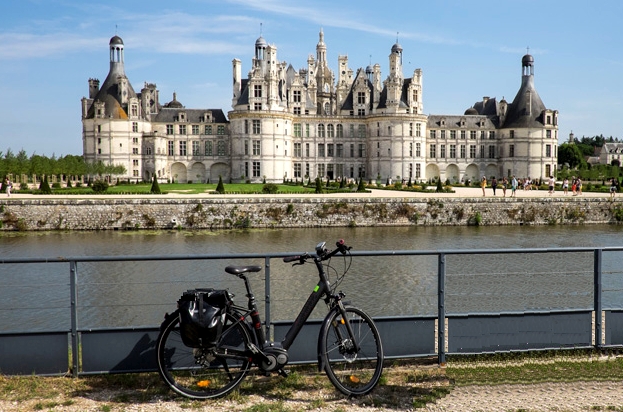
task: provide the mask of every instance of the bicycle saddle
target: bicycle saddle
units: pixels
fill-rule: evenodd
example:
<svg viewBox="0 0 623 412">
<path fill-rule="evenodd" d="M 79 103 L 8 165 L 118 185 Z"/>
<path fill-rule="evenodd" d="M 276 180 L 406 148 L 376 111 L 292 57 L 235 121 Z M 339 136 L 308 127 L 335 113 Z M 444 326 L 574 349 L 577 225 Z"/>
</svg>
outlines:
<svg viewBox="0 0 623 412">
<path fill-rule="evenodd" d="M 237 275 L 248 272 L 257 272 L 261 271 L 261 266 L 254 265 L 250 265 L 248 266 L 227 266 L 225 269 L 226 272 L 230 274 Z"/>
</svg>

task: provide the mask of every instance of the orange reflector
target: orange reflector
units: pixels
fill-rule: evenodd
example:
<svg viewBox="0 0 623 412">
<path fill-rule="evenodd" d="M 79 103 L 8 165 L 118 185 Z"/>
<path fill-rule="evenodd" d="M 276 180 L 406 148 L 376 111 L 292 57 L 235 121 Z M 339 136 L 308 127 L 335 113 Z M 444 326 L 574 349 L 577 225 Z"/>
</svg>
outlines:
<svg viewBox="0 0 623 412">
<path fill-rule="evenodd" d="M 353 375 L 350 376 L 350 381 L 354 383 L 359 383 L 360 381 L 361 380 L 357 377 Z"/>
<path fill-rule="evenodd" d="M 197 381 L 197 386 L 201 388 L 206 388 L 210 385 L 210 381 L 208 380 Z"/>
<path fill-rule="evenodd" d="M 339 321 L 343 324 L 345 324 L 345 322 L 343 318 Z"/>
</svg>

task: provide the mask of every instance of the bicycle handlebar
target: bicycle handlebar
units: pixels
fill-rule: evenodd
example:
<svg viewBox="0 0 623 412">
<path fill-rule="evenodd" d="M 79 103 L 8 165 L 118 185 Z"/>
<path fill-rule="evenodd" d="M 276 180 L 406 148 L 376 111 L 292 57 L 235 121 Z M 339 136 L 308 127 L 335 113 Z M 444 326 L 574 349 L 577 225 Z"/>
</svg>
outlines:
<svg viewBox="0 0 623 412">
<path fill-rule="evenodd" d="M 339 253 L 344 255 L 353 248 L 346 245 L 343 239 L 341 239 L 336 242 L 336 248 L 332 251 L 328 251 L 327 249 L 323 249 L 317 250 L 317 259 L 323 261 L 329 259 Z M 315 257 L 306 253 L 302 255 L 284 257 L 283 260 L 286 263 L 294 262 L 299 261 L 294 265 L 303 264 L 310 258 Z"/>
</svg>

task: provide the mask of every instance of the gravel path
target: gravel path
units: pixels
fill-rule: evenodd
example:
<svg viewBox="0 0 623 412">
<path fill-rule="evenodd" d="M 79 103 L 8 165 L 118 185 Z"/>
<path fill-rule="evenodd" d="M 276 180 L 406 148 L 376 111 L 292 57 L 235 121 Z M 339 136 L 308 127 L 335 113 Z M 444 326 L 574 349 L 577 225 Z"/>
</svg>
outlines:
<svg viewBox="0 0 623 412">
<path fill-rule="evenodd" d="M 558 412 L 593 411 L 623 411 L 623 382 L 607 382 L 544 383 L 525 385 L 511 385 L 475 386 L 456 387 L 445 397 L 418 409 L 413 408 L 411 397 L 404 397 L 402 405 L 398 399 L 395 405 L 374 406 L 368 405 L 374 398 L 350 400 L 336 394 L 334 390 L 308 391 L 295 391 L 284 400 L 278 401 L 257 395 L 244 396 L 239 400 L 222 400 L 202 402 L 187 402 L 182 399 L 169 400 L 149 399 L 139 403 L 127 403 L 118 401 L 124 397 L 123 391 L 97 391 L 68 398 L 48 399 L 36 399 L 23 402 L 0 400 L 0 410 L 5 412 L 42 410 L 76 412 L 81 411 L 133 411 L 152 412 L 169 411 L 174 412 L 191 411 L 243 411 L 248 410 L 285 411 L 302 411 L 309 410 L 326 412 L 331 411 L 357 412 L 410 410 L 433 412 L 520 412 L 554 411 Z M 271 408 L 258 409 L 259 404 L 271 403 Z"/>
</svg>

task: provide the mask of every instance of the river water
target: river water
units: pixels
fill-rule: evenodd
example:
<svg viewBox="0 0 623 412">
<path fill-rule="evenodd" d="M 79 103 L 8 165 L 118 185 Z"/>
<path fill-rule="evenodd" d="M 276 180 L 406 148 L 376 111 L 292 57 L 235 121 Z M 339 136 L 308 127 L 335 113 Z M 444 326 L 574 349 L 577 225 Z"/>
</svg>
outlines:
<svg viewBox="0 0 623 412">
<path fill-rule="evenodd" d="M 323 228 L 202 232 L 172 231 L 134 231 L 0 233 L 0 256 L 5 257 L 47 257 L 226 254 L 233 253 L 251 253 L 312 252 L 319 241 L 326 241 L 329 247 L 341 237 L 357 251 L 406 250 L 504 249 L 623 246 L 623 226 L 605 225 L 578 226 Z M 593 254 L 584 252 L 543 254 L 467 255 L 447 256 L 446 309 L 448 313 L 476 313 L 509 312 L 593 307 Z M 244 294 L 241 281 L 221 270 L 229 264 L 264 264 L 263 259 L 213 260 L 79 263 L 78 268 L 78 293 L 79 327 L 90 328 L 158 325 L 166 311 L 174 310 L 176 301 L 184 290 L 197 287 L 228 288 L 243 302 Z M 354 257 L 339 289 L 347 293 L 347 298 L 374 316 L 435 315 L 437 308 L 437 258 L 433 256 Z M 38 330 L 66 330 L 70 327 L 69 263 L 0 264 L 0 332 Z M 271 262 L 271 320 L 293 319 L 318 280 L 313 265 L 292 267 L 274 258 Z M 603 261 L 604 274 L 603 285 L 604 307 L 623 308 L 623 253 L 606 252 Z M 251 276 L 254 290 L 263 307 L 264 277 L 262 272 Z M 344 270 L 345 261 L 333 258 L 329 272 L 333 279 Z M 318 308 L 312 317 L 322 318 L 327 309 Z"/>
</svg>

